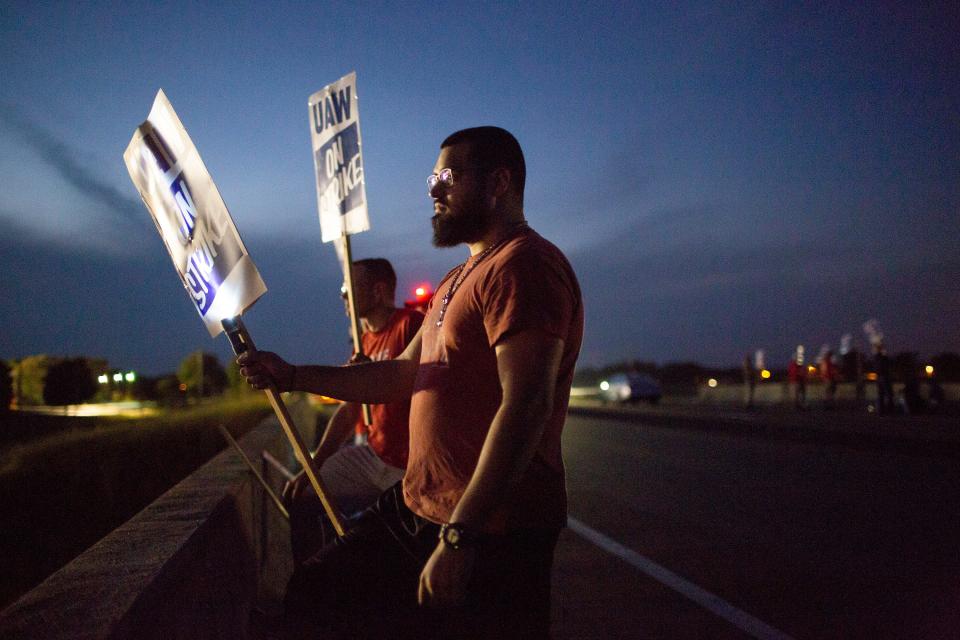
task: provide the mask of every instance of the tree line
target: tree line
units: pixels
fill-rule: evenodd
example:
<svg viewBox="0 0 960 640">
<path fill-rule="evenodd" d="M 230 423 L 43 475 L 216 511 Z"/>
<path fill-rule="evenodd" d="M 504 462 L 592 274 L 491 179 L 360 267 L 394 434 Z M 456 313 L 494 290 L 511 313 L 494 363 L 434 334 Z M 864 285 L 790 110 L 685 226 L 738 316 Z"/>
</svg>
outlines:
<svg viewBox="0 0 960 640">
<path fill-rule="evenodd" d="M 125 400 L 153 401 L 164 404 L 182 404 L 191 399 L 218 396 L 230 390 L 242 390 L 247 389 L 236 364 L 232 359 L 225 368 L 215 355 L 197 350 L 185 357 L 175 373 L 153 377 L 141 376 L 110 367 L 105 359 L 82 356 L 66 357 L 43 354 L 29 356 L 18 360 L 0 361 L 0 410 L 5 410 L 15 403 L 20 406 L 31 405 L 64 405 Z"/>
</svg>

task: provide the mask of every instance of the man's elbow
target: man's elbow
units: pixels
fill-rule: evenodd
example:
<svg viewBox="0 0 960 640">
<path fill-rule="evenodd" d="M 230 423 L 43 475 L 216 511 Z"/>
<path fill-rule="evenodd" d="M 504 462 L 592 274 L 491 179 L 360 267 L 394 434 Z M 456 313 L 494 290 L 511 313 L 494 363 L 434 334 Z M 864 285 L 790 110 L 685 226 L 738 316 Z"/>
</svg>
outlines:
<svg viewBox="0 0 960 640">
<path fill-rule="evenodd" d="M 552 414 L 554 405 L 553 394 L 547 394 L 544 396 L 539 398 L 532 403 L 531 412 L 533 416 L 541 422 L 545 422 Z"/>
<path fill-rule="evenodd" d="M 511 438 L 516 457 L 509 475 L 509 483 L 515 483 L 520 481 L 539 446 L 543 437 L 549 417 L 552 413 L 553 403 L 549 396 L 529 396 L 506 406 L 509 415 L 508 422 L 512 422 L 514 427 Z"/>
<path fill-rule="evenodd" d="M 529 394 L 507 403 L 512 409 L 511 413 L 527 424 L 535 424 L 541 429 L 552 413 L 554 404 L 552 394 L 542 393 Z"/>
</svg>

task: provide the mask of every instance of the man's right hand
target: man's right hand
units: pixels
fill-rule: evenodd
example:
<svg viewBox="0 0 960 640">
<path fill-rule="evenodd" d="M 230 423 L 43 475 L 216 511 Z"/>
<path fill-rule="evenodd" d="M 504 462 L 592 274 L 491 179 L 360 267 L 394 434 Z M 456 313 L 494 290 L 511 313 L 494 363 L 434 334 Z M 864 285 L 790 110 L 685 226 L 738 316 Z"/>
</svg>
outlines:
<svg viewBox="0 0 960 640">
<path fill-rule="evenodd" d="M 302 496 L 305 491 L 309 491 L 311 487 L 309 480 L 304 471 L 300 471 L 292 480 L 286 482 L 282 491 L 282 496 L 287 504 L 291 504 Z"/>
<path fill-rule="evenodd" d="M 273 386 L 280 392 L 292 391 L 295 367 L 284 360 L 274 353 L 266 351 L 249 351 L 240 355 L 237 359 L 241 374 L 253 388 L 262 390 Z"/>
</svg>

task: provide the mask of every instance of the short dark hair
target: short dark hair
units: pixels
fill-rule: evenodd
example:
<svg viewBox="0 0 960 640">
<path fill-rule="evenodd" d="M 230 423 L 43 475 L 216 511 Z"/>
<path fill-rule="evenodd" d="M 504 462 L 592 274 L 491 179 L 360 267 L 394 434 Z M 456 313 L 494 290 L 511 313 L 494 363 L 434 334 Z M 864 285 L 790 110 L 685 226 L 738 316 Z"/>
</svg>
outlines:
<svg viewBox="0 0 960 640">
<path fill-rule="evenodd" d="M 526 172 L 524 156 L 519 143 L 511 133 L 499 127 L 491 126 L 482 126 L 460 130 L 450 135 L 441 144 L 441 149 L 456 144 L 467 143 L 471 145 L 471 158 L 482 167 L 488 169 L 493 169 L 499 167 L 505 167 L 511 171 L 512 183 L 518 194 L 522 198 L 524 192 Z"/>
<path fill-rule="evenodd" d="M 381 258 L 369 258 L 367 259 L 357 260 L 353 262 L 354 266 L 361 266 L 370 279 L 370 284 L 385 283 L 390 291 L 394 292 L 396 288 L 397 277 L 391 264 L 387 259 Z"/>
</svg>

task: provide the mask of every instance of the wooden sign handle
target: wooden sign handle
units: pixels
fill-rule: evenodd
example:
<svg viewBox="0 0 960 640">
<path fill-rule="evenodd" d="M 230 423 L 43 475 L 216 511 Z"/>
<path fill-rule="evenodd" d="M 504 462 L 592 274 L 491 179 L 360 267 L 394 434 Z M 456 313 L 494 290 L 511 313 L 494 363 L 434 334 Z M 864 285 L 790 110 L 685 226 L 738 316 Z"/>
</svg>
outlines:
<svg viewBox="0 0 960 640">
<path fill-rule="evenodd" d="M 343 520 L 322 482 L 316 463 L 306 446 L 276 387 L 272 384 L 265 391 L 283 430 L 293 449 L 296 458 L 300 463 L 311 484 L 319 498 L 326 513 L 339 536 L 344 536 L 346 532 Z M 239 316 L 223 320 L 223 326 L 231 342 L 234 352 L 238 355 L 250 350 L 255 350 L 255 346 Z"/>
</svg>

